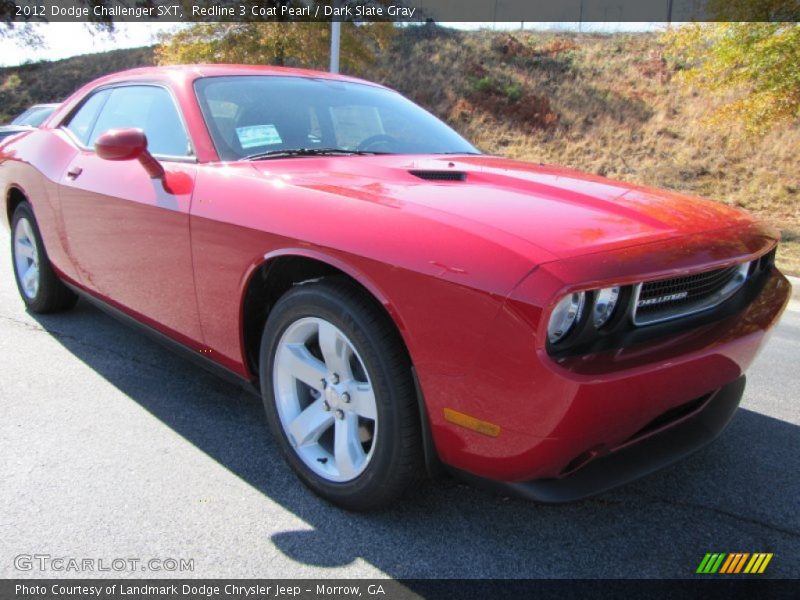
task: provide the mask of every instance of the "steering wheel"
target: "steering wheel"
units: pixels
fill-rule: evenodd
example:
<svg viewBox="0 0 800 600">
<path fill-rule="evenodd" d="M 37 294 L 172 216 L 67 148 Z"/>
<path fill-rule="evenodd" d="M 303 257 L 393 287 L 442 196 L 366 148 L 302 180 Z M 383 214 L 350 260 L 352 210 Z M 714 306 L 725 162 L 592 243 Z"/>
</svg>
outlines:
<svg viewBox="0 0 800 600">
<path fill-rule="evenodd" d="M 368 137 L 359 143 L 356 149 L 358 151 L 369 151 L 369 148 L 377 144 L 382 144 L 399 145 L 400 141 L 395 137 L 385 134 L 379 134 Z"/>
</svg>

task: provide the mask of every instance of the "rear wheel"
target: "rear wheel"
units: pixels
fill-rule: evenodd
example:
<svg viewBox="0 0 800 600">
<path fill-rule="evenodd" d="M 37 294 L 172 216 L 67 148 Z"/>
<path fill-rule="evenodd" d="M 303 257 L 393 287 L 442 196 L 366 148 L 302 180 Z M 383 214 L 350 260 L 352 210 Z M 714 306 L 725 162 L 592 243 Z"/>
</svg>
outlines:
<svg viewBox="0 0 800 600">
<path fill-rule="evenodd" d="M 343 281 L 323 280 L 318 282 L 297 286 L 285 294 L 274 307 L 265 326 L 260 355 L 262 391 L 270 426 L 288 462 L 305 484 L 322 497 L 345 508 L 358 511 L 383 507 L 398 498 L 422 472 L 421 445 L 417 404 L 409 361 L 402 343 L 385 315 L 357 289 Z"/>
<path fill-rule="evenodd" d="M 46 253 L 40 233 L 30 205 L 25 201 L 15 208 L 12 219 L 11 253 L 16 283 L 21 297 L 30 310 L 37 313 L 49 313 L 68 309 L 74 306 L 78 297 L 62 283 L 53 270 Z"/>
</svg>

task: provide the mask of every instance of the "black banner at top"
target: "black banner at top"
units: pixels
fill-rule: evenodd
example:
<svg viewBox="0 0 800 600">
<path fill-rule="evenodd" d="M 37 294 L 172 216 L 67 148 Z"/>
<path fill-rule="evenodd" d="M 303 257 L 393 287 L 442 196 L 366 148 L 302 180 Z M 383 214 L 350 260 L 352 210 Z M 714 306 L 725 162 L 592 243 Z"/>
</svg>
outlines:
<svg viewBox="0 0 800 600">
<path fill-rule="evenodd" d="M 10 23 L 37 22 L 164 22 L 321 21 L 382 21 L 420 23 L 428 21 L 465 22 L 658 22 L 721 21 L 800 22 L 800 0 L 268 0 L 264 1 L 192 0 L 109 0 L 31 1 L 0 0 L 0 19 Z"/>
</svg>

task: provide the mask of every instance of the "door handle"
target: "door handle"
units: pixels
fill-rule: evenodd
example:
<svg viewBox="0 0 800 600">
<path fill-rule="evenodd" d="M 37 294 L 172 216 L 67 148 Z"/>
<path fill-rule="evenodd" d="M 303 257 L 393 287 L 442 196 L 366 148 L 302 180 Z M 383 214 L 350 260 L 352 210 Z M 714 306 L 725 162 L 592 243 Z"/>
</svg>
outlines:
<svg viewBox="0 0 800 600">
<path fill-rule="evenodd" d="M 83 169 L 79 167 L 76 167 L 66 173 L 66 175 L 69 179 L 73 180 L 80 176 L 82 174 L 83 170 Z"/>
</svg>

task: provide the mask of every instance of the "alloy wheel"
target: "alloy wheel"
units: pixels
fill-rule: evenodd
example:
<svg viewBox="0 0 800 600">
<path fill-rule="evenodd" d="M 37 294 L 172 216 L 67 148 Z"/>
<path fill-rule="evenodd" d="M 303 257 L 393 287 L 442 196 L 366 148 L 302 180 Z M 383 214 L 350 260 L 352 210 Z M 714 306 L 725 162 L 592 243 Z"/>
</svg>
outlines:
<svg viewBox="0 0 800 600">
<path fill-rule="evenodd" d="M 24 217 L 18 220 L 14 232 L 14 259 L 16 275 L 23 293 L 31 300 L 37 296 L 40 283 L 40 268 L 39 257 L 32 226 L 28 219 Z"/>
<path fill-rule="evenodd" d="M 366 469 L 373 455 L 378 431 L 377 405 L 373 387 L 363 362 L 353 344 L 343 332 L 331 323 L 318 317 L 305 317 L 291 323 L 280 338 L 275 355 L 273 369 L 274 399 L 282 428 L 293 450 L 309 469 L 319 476 L 331 482 L 344 483 L 358 478 Z"/>
</svg>

